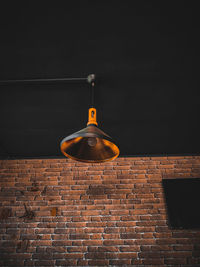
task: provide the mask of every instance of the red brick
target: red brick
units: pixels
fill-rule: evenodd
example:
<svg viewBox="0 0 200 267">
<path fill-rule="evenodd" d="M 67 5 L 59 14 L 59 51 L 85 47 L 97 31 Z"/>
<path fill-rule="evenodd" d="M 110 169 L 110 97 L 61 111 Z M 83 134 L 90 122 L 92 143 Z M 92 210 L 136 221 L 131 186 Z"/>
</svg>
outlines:
<svg viewBox="0 0 200 267">
<path fill-rule="evenodd" d="M 170 233 L 165 233 L 161 232 L 163 233 L 154 233 L 154 237 L 157 238 L 171 238 L 172 237 L 172 233 L 168 232 Z"/>
<path fill-rule="evenodd" d="M 70 234 L 84 234 L 85 233 L 85 229 L 83 228 L 68 228 Z"/>
<path fill-rule="evenodd" d="M 37 253 L 33 254 L 33 257 L 31 258 L 35 259 L 44 260 L 48 260 L 52 259 L 52 255 L 48 253 Z"/>
<path fill-rule="evenodd" d="M 100 213 L 102 216 L 109 215 L 110 215 L 110 211 L 108 210 L 104 210 L 100 211 Z"/>
<path fill-rule="evenodd" d="M 105 252 L 107 253 L 103 252 L 90 252 L 85 254 L 86 259 L 102 259 L 109 258 L 107 259 L 111 258 L 115 258 L 119 255 L 115 253 Z"/>
<path fill-rule="evenodd" d="M 102 227 L 106 226 L 106 222 L 89 222 L 85 225 L 88 227 Z"/>
<path fill-rule="evenodd" d="M 193 245 L 192 244 L 188 245 L 184 245 L 178 244 L 180 245 L 174 245 L 173 248 L 174 250 L 179 251 L 188 251 L 193 250 Z"/>
<path fill-rule="evenodd" d="M 92 246 L 93 247 L 88 247 L 88 252 L 98 252 L 98 247 Z"/>
<path fill-rule="evenodd" d="M 60 259 L 62 260 L 56 260 L 56 266 L 74 266 L 76 265 L 76 260 L 64 259 L 66 260 Z M 48 265 L 51 266 L 55 266 L 54 264 L 52 265 Z"/>
<path fill-rule="evenodd" d="M 161 258 L 163 254 L 162 255 L 160 251 L 145 251 L 147 252 L 142 252 L 138 254 L 139 258 L 146 258 L 144 259 L 149 258 L 151 259 L 152 258 Z"/>
<path fill-rule="evenodd" d="M 128 215 L 130 216 L 121 216 L 121 221 L 137 221 L 139 218 L 139 216 L 134 216 Z M 137 222 L 136 223 L 137 225 Z"/>
<path fill-rule="evenodd" d="M 76 195 L 68 195 L 62 196 L 62 200 L 79 200 L 80 199 L 80 195 L 78 194 Z"/>
<path fill-rule="evenodd" d="M 109 261 L 107 260 L 89 260 L 88 263 L 89 265 L 94 266 L 108 266 Z"/>
<path fill-rule="evenodd" d="M 116 188 L 119 189 L 133 189 L 134 187 L 134 185 L 132 184 L 119 184 L 121 185 L 116 185 Z"/>
<path fill-rule="evenodd" d="M 157 227 L 156 228 L 156 232 L 172 232 L 170 231 L 168 226 L 159 226 Z"/>
<path fill-rule="evenodd" d="M 164 251 L 163 254 L 164 257 L 167 258 L 179 258 L 188 257 L 188 258 L 192 256 L 192 251 L 175 251 L 171 252 L 167 251 Z"/>
<path fill-rule="evenodd" d="M 64 240 L 60 241 L 54 241 L 52 242 L 52 246 L 71 246 L 72 245 L 72 241 L 67 240 Z"/>
<path fill-rule="evenodd" d="M 188 233 L 184 233 L 184 238 L 193 238 L 197 236 L 197 233 L 193 232 L 186 232 Z M 183 237 L 183 233 L 179 232 L 174 232 L 173 231 L 172 236 L 176 238 Z"/>
<path fill-rule="evenodd" d="M 119 239 L 118 240 L 114 239 L 116 240 L 105 240 L 103 241 L 103 245 L 107 246 L 122 245 L 124 244 L 124 241 Z"/>
<path fill-rule="evenodd" d="M 136 239 L 140 237 L 140 235 L 135 233 L 123 233 L 122 235 L 121 233 L 121 238 L 124 239 Z"/>
<path fill-rule="evenodd" d="M 63 229 L 62 228 L 60 229 L 55 229 L 54 232 L 56 234 L 68 234 L 69 233 L 69 229 L 65 229 L 67 228 Z"/>
<path fill-rule="evenodd" d="M 139 239 L 135 240 L 134 244 L 139 245 L 154 245 L 156 242 L 156 240 L 152 239 Z"/>
<path fill-rule="evenodd" d="M 135 252 L 136 253 L 131 252 L 129 253 L 118 253 L 118 258 L 121 259 L 132 259 L 137 258 L 137 253 Z"/>
<path fill-rule="evenodd" d="M 150 233 L 146 232 L 148 233 L 143 233 L 142 236 L 142 238 L 146 239 L 147 238 L 154 238 L 153 233 Z"/>
<path fill-rule="evenodd" d="M 115 194 L 109 194 L 111 195 L 107 195 L 108 199 L 125 199 L 126 198 L 126 194 L 119 194 L 121 195 Z"/>
<path fill-rule="evenodd" d="M 128 215 L 129 214 L 129 210 L 124 210 L 126 209 L 122 210 L 112 210 L 110 211 L 111 215 L 115 215 L 113 216 L 118 215 Z"/>
<path fill-rule="evenodd" d="M 103 238 L 106 239 L 119 239 L 120 238 L 120 234 L 103 234 Z"/>
<path fill-rule="evenodd" d="M 180 259 L 164 259 L 164 263 L 170 265 L 179 265 L 179 266 L 183 264 L 184 266 L 187 262 L 187 259 L 186 258 L 182 258 Z"/>
<path fill-rule="evenodd" d="M 77 240 L 76 241 L 72 241 L 72 246 L 82 246 L 83 245 L 83 241 Z"/>
<path fill-rule="evenodd" d="M 35 232 L 37 234 L 51 234 L 55 231 L 54 230 L 53 228 L 39 228 L 41 229 L 36 229 Z"/>
<path fill-rule="evenodd" d="M 148 265 L 160 265 L 164 266 L 164 259 L 145 259 L 141 261 L 143 262 L 141 263 Z"/>
<path fill-rule="evenodd" d="M 83 210 L 85 211 L 81 211 L 81 215 L 86 216 L 96 216 L 101 214 L 101 211 L 95 210 Z"/>
<path fill-rule="evenodd" d="M 79 266 L 88 266 L 88 260 L 81 260 L 83 259 L 79 260 L 78 259 L 77 264 Z M 76 263 L 73 264 L 74 265 L 76 265 Z M 72 264 L 68 264 L 71 265 L 73 265 Z"/>
<path fill-rule="evenodd" d="M 119 221 L 120 220 L 120 216 L 105 216 L 101 217 L 101 219 L 103 222 L 108 221 Z"/>
<path fill-rule="evenodd" d="M 121 221 L 123 222 L 118 222 L 115 224 L 119 227 L 135 227 L 136 226 L 136 222 L 132 221 Z"/>
<path fill-rule="evenodd" d="M 102 237 L 102 235 L 100 234 L 90 234 L 90 239 L 101 239 Z"/>
<path fill-rule="evenodd" d="M 113 227 L 111 228 L 105 228 L 104 232 L 107 233 L 119 233 L 119 228 Z"/>
<path fill-rule="evenodd" d="M 99 223 L 101 220 L 102 219 L 98 216 L 93 216 L 92 218 L 91 216 L 91 221 L 94 222 L 98 221 Z"/>
<path fill-rule="evenodd" d="M 133 246 L 129 245 L 131 246 L 126 246 L 120 247 L 120 251 L 123 252 L 136 252 L 140 251 L 140 246 L 135 246 L 137 245 Z"/>
<path fill-rule="evenodd" d="M 82 240 L 86 239 L 90 239 L 90 235 L 88 234 L 70 234 L 69 239 L 72 240 L 81 239 Z"/>
<path fill-rule="evenodd" d="M 85 209 L 90 210 L 102 210 L 106 207 L 102 205 L 89 205 L 85 207 L 87 208 Z"/>
<path fill-rule="evenodd" d="M 77 217 L 73 217 L 71 218 L 72 222 L 86 222 L 91 220 L 91 217 L 87 216 L 81 216 Z"/>
<path fill-rule="evenodd" d="M 51 240 L 51 235 L 49 234 L 43 234 L 40 236 L 42 240 Z"/>
<path fill-rule="evenodd" d="M 66 253 L 64 256 L 64 258 L 69 259 L 82 259 L 84 254 L 82 253 Z M 60 254 L 61 258 L 63 258 L 63 256 L 64 255 Z M 54 256 L 56 255 L 55 253 Z"/>
<path fill-rule="evenodd" d="M 173 247 L 169 245 L 154 245 L 156 246 L 151 246 L 151 250 L 154 251 L 169 251 L 173 250 Z M 141 246 L 141 250 L 146 250 L 144 248 L 147 246 Z"/>
<path fill-rule="evenodd" d="M 135 210 L 130 210 L 129 214 L 130 213 L 132 215 L 144 215 L 149 214 L 152 212 L 148 209 L 133 209 Z"/>
<path fill-rule="evenodd" d="M 115 246 L 105 246 L 101 247 L 98 247 L 98 251 L 101 252 L 118 252 L 119 250 L 119 248 Z"/>
<path fill-rule="evenodd" d="M 161 245 L 176 244 L 176 241 L 178 241 L 174 238 L 163 238 L 161 239 L 157 239 L 156 242 L 157 244 Z"/>
<path fill-rule="evenodd" d="M 35 261 L 34 265 L 35 263 L 35 266 L 53 266 L 54 265 L 54 261 L 52 260 L 38 260 L 40 261 Z"/>
<path fill-rule="evenodd" d="M 52 239 L 55 240 L 63 240 L 64 239 L 65 240 L 69 238 L 69 234 L 54 234 L 56 235 L 51 235 Z"/>
<path fill-rule="evenodd" d="M 84 242 L 83 240 L 83 245 L 86 246 L 100 246 L 104 243 L 103 242 L 102 240 L 85 240 Z"/>
<path fill-rule="evenodd" d="M 137 233 L 144 232 L 155 232 L 155 227 L 136 227 L 135 230 Z"/>
<path fill-rule="evenodd" d="M 130 259 L 126 260 L 120 260 L 122 259 L 118 260 L 111 260 L 109 261 L 109 265 L 122 266 L 126 266 L 131 264 L 131 260 Z"/>
<path fill-rule="evenodd" d="M 73 228 L 79 228 L 82 227 L 80 228 L 86 227 L 86 222 L 76 222 L 70 223 L 72 222 L 67 222 L 66 225 L 66 227 Z"/>
</svg>

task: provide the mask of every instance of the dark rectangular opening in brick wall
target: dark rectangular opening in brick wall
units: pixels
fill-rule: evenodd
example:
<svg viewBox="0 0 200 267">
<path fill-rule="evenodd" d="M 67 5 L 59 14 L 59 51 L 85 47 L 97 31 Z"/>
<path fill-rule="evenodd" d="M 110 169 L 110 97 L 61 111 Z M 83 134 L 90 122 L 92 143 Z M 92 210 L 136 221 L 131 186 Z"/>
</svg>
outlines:
<svg viewBox="0 0 200 267">
<path fill-rule="evenodd" d="M 168 225 L 166 206 L 162 180 L 172 178 L 191 178 L 200 177 L 200 156 L 195 156 L 181 157 L 155 157 L 119 158 L 112 162 L 101 164 L 87 164 L 75 162 L 67 159 L 15 160 L 0 160 L 0 266 L 132 266 L 200 266 L 200 229 L 171 229 Z"/>
<path fill-rule="evenodd" d="M 200 204 L 200 178 L 185 178 L 183 179 L 163 179 L 163 184 L 166 202 L 168 214 L 169 224 L 172 228 L 180 228 L 191 229 L 195 228 L 200 229 L 200 214 L 199 210 Z"/>
</svg>

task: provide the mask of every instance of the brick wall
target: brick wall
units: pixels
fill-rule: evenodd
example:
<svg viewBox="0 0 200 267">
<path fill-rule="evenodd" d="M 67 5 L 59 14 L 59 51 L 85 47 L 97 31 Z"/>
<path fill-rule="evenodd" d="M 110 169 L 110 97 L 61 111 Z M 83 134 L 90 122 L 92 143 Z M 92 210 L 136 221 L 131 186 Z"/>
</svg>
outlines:
<svg viewBox="0 0 200 267">
<path fill-rule="evenodd" d="M 162 178 L 200 177 L 200 157 L 169 157 L 119 158 L 112 162 L 101 164 L 83 164 L 66 159 L 20 160 L 5 160 L 0 162 L 0 266 L 114 266 L 200 266 L 200 230 L 170 230 L 167 224 L 167 218 L 162 186 Z"/>
</svg>

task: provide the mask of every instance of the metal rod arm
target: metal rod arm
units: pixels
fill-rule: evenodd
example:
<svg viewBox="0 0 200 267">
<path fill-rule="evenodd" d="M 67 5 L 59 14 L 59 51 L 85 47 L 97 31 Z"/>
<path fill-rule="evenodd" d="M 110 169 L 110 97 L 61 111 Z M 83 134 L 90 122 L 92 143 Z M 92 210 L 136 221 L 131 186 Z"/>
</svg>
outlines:
<svg viewBox="0 0 200 267">
<path fill-rule="evenodd" d="M 51 82 L 74 81 L 87 81 L 89 83 L 93 82 L 95 78 L 95 75 L 93 74 L 91 74 L 86 77 L 82 77 L 66 78 L 46 78 L 30 79 L 23 79 L 7 80 L 0 80 L 0 84 L 4 84 L 17 83 L 24 83 L 29 82 L 33 83 L 36 82 Z"/>
<path fill-rule="evenodd" d="M 35 82 L 52 82 L 69 81 L 87 81 L 87 77 L 85 78 L 52 78 L 36 79 L 28 79 L 6 80 L 0 80 L 0 84 L 3 83 L 3 84 L 14 83 L 21 83 L 32 82 L 30 83 Z"/>
</svg>

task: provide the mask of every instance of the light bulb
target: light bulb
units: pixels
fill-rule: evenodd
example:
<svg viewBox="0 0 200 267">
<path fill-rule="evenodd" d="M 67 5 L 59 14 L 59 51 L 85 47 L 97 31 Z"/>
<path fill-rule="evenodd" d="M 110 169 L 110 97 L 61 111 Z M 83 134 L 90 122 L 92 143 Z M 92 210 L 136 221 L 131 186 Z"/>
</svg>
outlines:
<svg viewBox="0 0 200 267">
<path fill-rule="evenodd" d="M 94 137 L 89 137 L 87 141 L 89 146 L 94 147 L 97 143 L 97 139 Z"/>
</svg>

